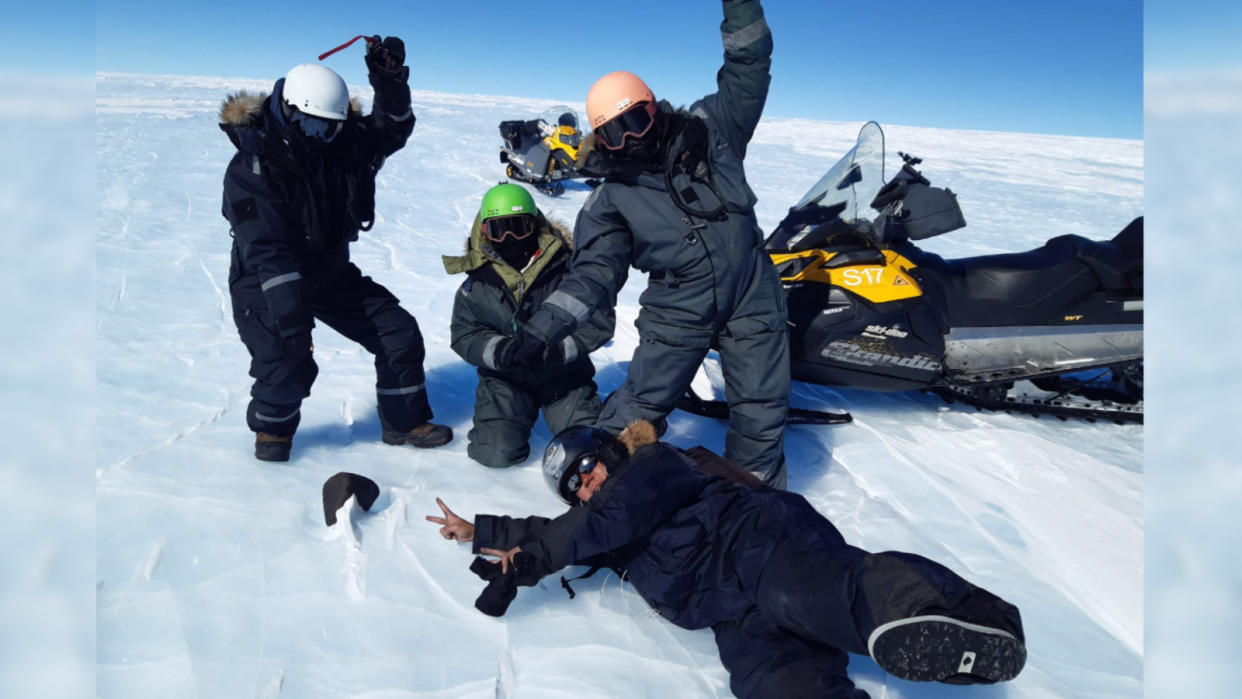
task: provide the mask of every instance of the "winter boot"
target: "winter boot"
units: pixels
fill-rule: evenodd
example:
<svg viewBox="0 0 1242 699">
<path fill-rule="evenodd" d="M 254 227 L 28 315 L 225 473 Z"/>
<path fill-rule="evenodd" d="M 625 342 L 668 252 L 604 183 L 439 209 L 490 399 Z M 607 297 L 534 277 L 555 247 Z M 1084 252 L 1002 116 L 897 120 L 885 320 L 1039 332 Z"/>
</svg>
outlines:
<svg viewBox="0 0 1242 699">
<path fill-rule="evenodd" d="M 276 435 L 259 431 L 256 435 L 255 448 L 255 456 L 258 460 L 273 462 L 287 462 L 290 457 L 292 435 L 284 436 Z"/>
<path fill-rule="evenodd" d="M 876 626 L 867 640 L 867 651 L 880 667 L 897 677 L 913 681 L 937 681 L 952 684 L 987 684 L 1014 679 L 1023 667 L 1027 658 L 1019 609 L 984 589 L 973 585 L 943 566 L 918 555 L 894 552 L 866 555 L 859 580 Z"/>
<path fill-rule="evenodd" d="M 447 426 L 428 422 L 420 425 L 407 432 L 392 430 L 383 430 L 382 439 L 384 443 L 394 445 L 408 444 L 420 448 L 432 448 L 441 446 L 450 442 L 453 437 L 452 429 Z"/>
<path fill-rule="evenodd" d="M 894 676 L 911 681 L 937 681 L 952 684 L 987 684 L 1014 679 L 1023 668 L 1026 658 L 1026 650 L 1023 642 L 1007 631 L 941 615 L 924 615 L 893 621 L 879 627 L 871 634 L 868 644 L 869 653 L 879 666 Z"/>
</svg>

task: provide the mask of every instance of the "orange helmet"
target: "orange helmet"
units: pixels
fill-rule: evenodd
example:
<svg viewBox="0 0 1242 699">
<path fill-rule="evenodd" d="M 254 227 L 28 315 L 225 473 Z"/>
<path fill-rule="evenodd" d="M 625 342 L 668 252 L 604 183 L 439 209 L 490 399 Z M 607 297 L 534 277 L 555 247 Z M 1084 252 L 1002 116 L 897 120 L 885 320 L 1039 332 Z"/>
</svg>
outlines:
<svg viewBox="0 0 1242 699">
<path fill-rule="evenodd" d="M 586 100 L 586 107 L 589 123 L 593 130 L 641 102 L 654 103 L 655 99 L 651 90 L 642 80 L 635 75 L 626 71 L 615 71 L 604 76 L 596 81 L 589 91 Z"/>
</svg>

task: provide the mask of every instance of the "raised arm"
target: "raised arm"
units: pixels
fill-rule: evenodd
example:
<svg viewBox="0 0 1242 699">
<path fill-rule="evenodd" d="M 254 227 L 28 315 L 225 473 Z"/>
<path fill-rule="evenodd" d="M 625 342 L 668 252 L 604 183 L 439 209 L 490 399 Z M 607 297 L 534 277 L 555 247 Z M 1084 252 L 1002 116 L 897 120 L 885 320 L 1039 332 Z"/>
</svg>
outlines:
<svg viewBox="0 0 1242 699">
<path fill-rule="evenodd" d="M 412 112 L 410 91 L 408 83 L 409 68 L 404 65 L 405 53 L 404 43 L 398 37 L 386 37 L 381 41 L 377 35 L 368 41 L 366 61 L 369 70 L 368 79 L 374 90 L 374 99 L 371 113 L 364 121 L 371 146 L 379 156 L 387 157 L 404 146 L 414 127 L 416 120 Z"/>
<path fill-rule="evenodd" d="M 759 0 L 723 0 L 724 19 L 721 25 L 722 41 L 724 49 L 724 63 L 717 75 L 718 91 L 699 102 L 719 129 L 723 132 L 739 158 L 744 158 L 747 146 L 761 117 L 766 101 L 771 78 L 770 73 L 773 41 Z"/>
</svg>

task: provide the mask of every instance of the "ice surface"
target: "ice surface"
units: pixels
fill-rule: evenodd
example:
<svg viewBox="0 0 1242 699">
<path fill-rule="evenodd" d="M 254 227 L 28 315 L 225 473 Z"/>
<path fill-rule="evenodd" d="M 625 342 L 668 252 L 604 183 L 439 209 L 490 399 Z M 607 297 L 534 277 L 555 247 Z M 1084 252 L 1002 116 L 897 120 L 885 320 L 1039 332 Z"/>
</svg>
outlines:
<svg viewBox="0 0 1242 699">
<path fill-rule="evenodd" d="M 511 470 L 487 470 L 465 457 L 476 378 L 448 346 L 448 319 L 459 278 L 444 274 L 439 256 L 460 252 L 483 191 L 502 178 L 497 125 L 502 119 L 534 117 L 551 101 L 414 91 L 417 126 L 408 147 L 389 159 L 379 178 L 376 227 L 352 247 L 355 263 L 397 295 L 422 324 L 431 406 L 458 436 L 449 446 L 428 452 L 382 445 L 374 409 L 374 368 L 366 352 L 321 325 L 314 336 L 320 372 L 288 465 L 257 463 L 245 421 L 248 358 L 233 326 L 227 290 L 230 238 L 220 211 L 221 177 L 233 148 L 216 126 L 216 106 L 229 90 L 270 88 L 252 80 L 100 74 L 97 85 L 97 687 L 99 697 L 410 697 L 729 696 L 711 632 L 680 630 L 651 613 L 630 587 L 604 574 L 574 584 L 579 596 L 571 602 L 554 578 L 521 593 L 503 620 L 487 618 L 471 606 L 483 584 L 468 571 L 468 547 L 444 541 L 422 516 L 437 513 L 435 495 L 459 513 L 556 514 L 561 509 L 532 460 Z M 1026 624 L 1030 659 L 1022 676 L 1006 686 L 970 689 L 914 684 L 887 677 L 868 658 L 854 657 L 851 675 L 875 697 L 952 696 L 1095 697 L 1136 696 L 1142 685 L 1143 428 L 981 413 L 916 393 L 882 394 L 795 384 L 795 405 L 852 411 L 851 426 L 790 428 L 787 441 L 791 489 L 803 493 L 858 546 L 920 552 L 1019 604 Z M 889 148 L 923 156 L 925 174 L 958 193 L 969 225 L 926 246 L 949 256 L 1024 250 L 1064 232 L 1108 238 L 1143 209 L 1143 148 L 1139 141 L 939 130 L 885 125 Z M 761 223 L 767 231 L 850 144 L 862 124 L 772 119 L 762 121 L 746 160 Z M 323 480 L 341 469 L 364 474 L 380 483 L 382 493 L 369 514 L 353 508 L 335 535 L 324 527 L 319 493 Z M 637 339 L 633 323 L 644 278 L 636 273 L 619 298 L 617 335 L 594 356 L 603 393 L 617 388 Z M 678 412 L 665 438 L 678 445 L 723 448 L 723 424 Z M 588 190 L 572 183 L 562 198 L 535 197 L 548 215 L 571 224 Z M 537 455 L 550 435 L 541 421 L 531 445 Z M 720 379 L 711 361 L 699 385 Z"/>
</svg>

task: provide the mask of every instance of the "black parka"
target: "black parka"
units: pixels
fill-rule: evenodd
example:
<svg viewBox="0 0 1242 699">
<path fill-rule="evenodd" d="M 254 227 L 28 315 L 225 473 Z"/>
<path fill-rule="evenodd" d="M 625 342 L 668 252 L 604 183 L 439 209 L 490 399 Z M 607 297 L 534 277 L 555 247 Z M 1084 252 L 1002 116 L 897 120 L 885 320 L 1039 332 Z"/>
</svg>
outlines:
<svg viewBox="0 0 1242 699">
<path fill-rule="evenodd" d="M 802 541 L 807 549 L 839 546 L 839 536 L 800 495 L 766 488 L 755 489 L 720 476 L 702 474 L 684 452 L 666 443 L 657 442 L 638 447 L 629 460 L 610 476 L 590 501 L 555 518 L 478 515 L 475 520 L 474 552 L 487 548 L 507 550 L 517 545 L 534 556 L 536 569 L 531 577 L 543 577 L 571 564 L 623 567 L 635 590 L 664 618 L 686 629 L 704 628 L 743 615 L 754 603 L 760 575 L 776 547 L 787 540 Z"/>
<path fill-rule="evenodd" d="M 228 97 L 220 111 L 220 127 L 238 149 L 225 172 L 222 213 L 230 223 L 234 244 L 230 283 L 244 275 L 255 274 L 281 336 L 288 338 L 311 330 L 312 316 L 306 306 L 308 287 L 331 281 L 331 277 L 348 258 L 347 243 L 357 239 L 359 230 L 369 230 L 374 217 L 375 177 L 385 158 L 403 147 L 416 123 L 411 109 L 409 88 L 403 79 L 371 73 L 370 78 L 376 93 L 372 112 L 364 117 L 354 103 L 341 133 L 319 154 L 297 147 L 279 106 L 285 80 L 277 81 L 270 96 L 239 93 Z"/>
</svg>

